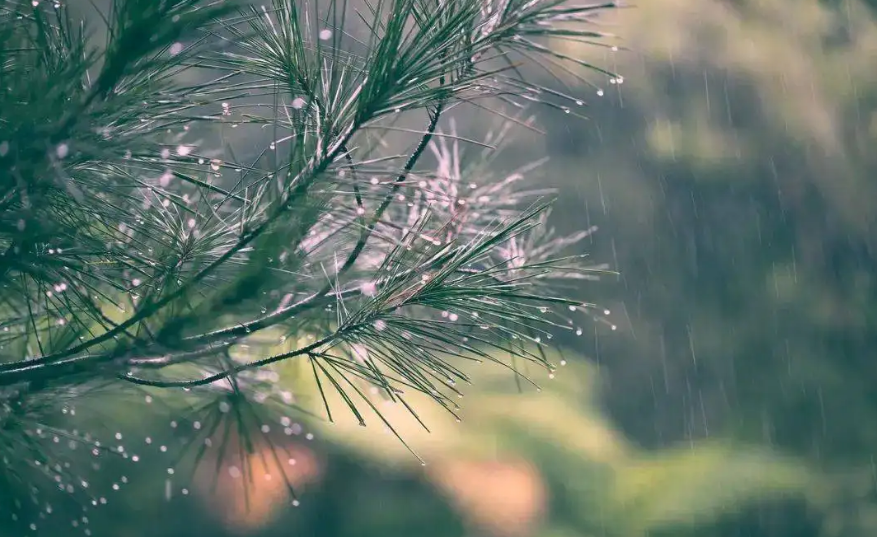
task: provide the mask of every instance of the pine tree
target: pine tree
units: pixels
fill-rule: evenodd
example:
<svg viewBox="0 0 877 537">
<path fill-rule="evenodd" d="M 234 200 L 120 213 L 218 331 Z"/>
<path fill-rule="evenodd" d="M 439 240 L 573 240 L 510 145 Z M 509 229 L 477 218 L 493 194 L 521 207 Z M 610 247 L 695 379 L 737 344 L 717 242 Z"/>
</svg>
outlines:
<svg viewBox="0 0 877 537">
<path fill-rule="evenodd" d="M 612 73 L 551 50 L 550 38 L 603 44 L 594 20 L 615 2 L 593 5 L 555 0 L 275 0 L 259 6 L 225 0 L 113 0 L 109 10 L 94 8 L 87 25 L 60 0 L 0 0 L 0 387 L 0 525 L 35 531 L 52 511 L 53 491 L 98 506 L 87 477 L 97 466 L 75 454 L 137 462 L 133 451 L 74 425 L 110 400 L 165 401 L 194 432 L 183 448 L 198 462 L 207 448 L 221 451 L 231 429 L 250 446 L 264 437 L 266 423 L 290 412 L 297 402 L 279 380 L 284 363 L 305 364 L 321 394 L 326 418 L 342 410 L 331 408 L 324 394 L 335 390 L 360 422 L 363 404 L 379 414 L 372 393 L 407 407 L 406 392 L 423 392 L 452 413 L 457 407 L 457 383 L 468 379 L 454 364 L 464 360 L 498 361 L 522 376 L 517 364 L 531 361 L 552 369 L 541 348 L 556 330 L 575 330 L 572 315 L 587 315 L 590 306 L 574 296 L 574 283 L 602 272 L 570 249 L 588 233 L 556 238 L 546 224 L 550 205 L 543 190 L 522 190 L 519 173 L 496 181 L 491 166 L 511 127 L 535 128 L 520 112 L 526 103 L 573 113 L 582 103 L 560 90 L 528 81 L 533 68 L 548 70 L 562 88 L 562 77 Z M 481 141 L 459 138 L 448 119 L 456 109 L 501 117 L 504 124 Z M 399 155 L 388 139 L 402 135 L 410 145 Z M 422 127 L 399 127 L 403 121 L 420 121 Z M 474 148 L 480 157 L 463 162 Z"/>
</svg>

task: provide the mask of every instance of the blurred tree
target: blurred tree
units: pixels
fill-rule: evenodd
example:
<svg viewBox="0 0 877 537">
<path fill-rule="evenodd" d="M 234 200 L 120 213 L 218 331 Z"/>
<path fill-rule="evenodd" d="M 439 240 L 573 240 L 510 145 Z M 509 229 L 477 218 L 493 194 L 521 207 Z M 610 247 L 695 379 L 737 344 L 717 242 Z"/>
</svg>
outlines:
<svg viewBox="0 0 877 537">
<path fill-rule="evenodd" d="M 559 148 L 548 173 L 582 194 L 563 198 L 556 215 L 582 215 L 602 228 L 594 242 L 595 255 L 616 256 L 621 286 L 596 292 L 623 294 L 614 310 L 623 338 L 601 338 L 588 352 L 605 367 L 612 387 L 606 394 L 614 415 L 641 442 L 653 446 L 724 434 L 805 456 L 819 466 L 834 471 L 839 483 L 822 524 L 824 535 L 870 535 L 875 531 L 873 462 L 877 433 L 869 424 L 877 418 L 873 357 L 877 351 L 877 212 L 872 208 L 877 197 L 874 114 L 877 80 L 873 66 L 877 36 L 873 3 L 770 0 L 659 0 L 608 15 L 606 22 L 626 38 L 624 51 L 588 52 L 624 74 L 624 84 L 607 86 L 604 97 L 614 104 L 590 109 L 591 123 L 555 129 L 549 147 Z M 581 219 L 568 216 L 558 224 L 563 228 L 581 225 Z M 577 96 L 594 102 L 593 88 L 579 88 Z"/>
</svg>

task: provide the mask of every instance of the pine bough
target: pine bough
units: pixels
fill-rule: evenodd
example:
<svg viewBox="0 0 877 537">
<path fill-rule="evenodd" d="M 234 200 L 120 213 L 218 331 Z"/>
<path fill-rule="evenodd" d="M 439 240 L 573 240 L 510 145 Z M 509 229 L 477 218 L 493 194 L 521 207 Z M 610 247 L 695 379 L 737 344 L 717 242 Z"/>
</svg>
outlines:
<svg viewBox="0 0 877 537">
<path fill-rule="evenodd" d="M 531 361 L 552 369 L 539 346 L 555 331 L 578 329 L 572 313 L 586 314 L 590 305 L 556 294 L 566 282 L 595 277 L 603 268 L 586 265 L 582 255 L 559 257 L 591 230 L 556 239 L 546 227 L 546 192 L 521 190 L 522 172 L 495 180 L 491 164 L 511 125 L 533 126 L 514 111 L 531 102 L 571 113 L 582 103 L 558 90 L 529 82 L 524 73 L 539 69 L 579 78 L 588 69 L 619 83 L 621 78 L 551 49 L 549 38 L 604 45 L 607 35 L 595 29 L 595 19 L 615 2 L 594 5 L 558 0 L 277 0 L 254 6 L 222 0 L 114 0 L 109 10 L 94 10 L 92 27 L 77 21 L 61 2 L 0 0 L 0 502 L 0 526 L 35 531 L 51 509 L 51 490 L 85 498 L 84 506 L 98 505 L 85 477 L 95 465 L 75 459 L 69 444 L 97 457 L 137 458 L 130 450 L 73 429 L 65 420 L 83 400 L 139 391 L 138 402 L 161 396 L 182 401 L 200 430 L 187 445 L 199 460 L 212 439 L 233 428 L 254 442 L 263 435 L 260 426 L 295 403 L 277 373 L 289 360 L 305 363 L 322 395 L 334 389 L 362 423 L 361 404 L 375 409 L 372 393 L 408 407 L 405 393 L 423 392 L 454 413 L 461 360 L 501 361 L 521 375 L 516 364 Z M 492 113 L 506 123 L 479 142 L 458 137 L 450 119 L 455 108 Z M 411 143 L 397 153 L 387 141 L 395 135 Z M 420 127 L 397 126 L 403 120 L 422 122 Z"/>
</svg>

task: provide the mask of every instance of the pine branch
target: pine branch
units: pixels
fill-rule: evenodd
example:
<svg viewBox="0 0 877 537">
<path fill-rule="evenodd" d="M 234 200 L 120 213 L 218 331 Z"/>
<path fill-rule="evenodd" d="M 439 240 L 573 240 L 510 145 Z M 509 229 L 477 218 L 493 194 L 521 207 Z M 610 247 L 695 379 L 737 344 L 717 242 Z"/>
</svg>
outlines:
<svg viewBox="0 0 877 537">
<path fill-rule="evenodd" d="M 89 27 L 50 2 L 3 0 L 0 4 L 0 365 L 0 452 L 10 463 L 0 467 L 0 486 L 24 486 L 28 479 L 14 464 L 41 473 L 45 438 L 27 431 L 44 430 L 57 406 L 91 393 L 124 394 L 139 388 L 175 401 L 175 388 L 187 388 L 186 405 L 210 415 L 208 439 L 234 429 L 245 436 L 263 410 L 292 407 L 275 366 L 294 360 L 307 360 L 327 416 L 333 419 L 324 390 L 336 390 L 354 417 L 364 422 L 359 405 L 366 404 L 391 428 L 367 393 L 371 387 L 417 416 L 404 394 L 420 390 L 453 414 L 456 382 L 469 380 L 454 364 L 461 359 L 500 362 L 518 375 L 517 359 L 552 368 L 540 348 L 554 331 L 577 329 L 575 316 L 589 311 L 579 297 L 558 295 L 561 283 L 596 277 L 606 269 L 585 265 L 583 255 L 564 255 L 593 230 L 556 238 L 547 225 L 550 191 L 519 188 L 539 162 L 497 179 L 496 162 L 512 126 L 536 127 L 502 108 L 527 103 L 570 111 L 583 103 L 560 90 L 528 81 L 528 64 L 552 71 L 553 78 L 615 75 L 553 50 L 551 39 L 591 40 L 612 38 L 594 30 L 594 18 L 616 4 L 579 5 L 561 0 L 374 0 L 358 11 L 343 1 L 272 0 L 265 8 L 222 0 L 113 0 L 111 11 L 99 13 L 107 43 L 98 47 Z M 457 135 L 454 113 L 460 108 L 491 112 L 504 123 L 484 140 L 473 140 Z M 410 152 L 403 154 L 389 143 L 391 133 L 416 134 Z M 428 120 L 422 131 L 394 125 L 397 120 L 426 111 Z M 43 475 L 75 484 L 81 475 Z M 95 442 L 55 428 L 77 442 Z"/>
</svg>

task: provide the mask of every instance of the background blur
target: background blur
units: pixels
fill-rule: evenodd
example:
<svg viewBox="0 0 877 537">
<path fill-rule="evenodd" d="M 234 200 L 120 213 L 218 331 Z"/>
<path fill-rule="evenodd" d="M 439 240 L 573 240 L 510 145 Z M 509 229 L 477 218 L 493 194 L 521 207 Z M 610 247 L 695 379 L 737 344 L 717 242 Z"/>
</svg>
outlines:
<svg viewBox="0 0 877 537">
<path fill-rule="evenodd" d="M 417 408 L 433 432 L 428 435 L 400 414 L 392 422 L 427 463 L 424 467 L 375 421 L 367 429 L 300 418 L 283 441 L 295 463 L 252 455 L 253 478 L 236 480 L 213 465 L 184 492 L 169 481 L 158 438 L 144 447 L 140 472 L 109 480 L 120 488 L 97 524 L 113 536 L 528 537 L 646 536 L 853 537 L 877 535 L 877 181 L 877 2 L 854 0 L 646 0 L 605 19 L 629 50 L 587 49 L 594 61 L 624 74 L 623 85 L 594 80 L 605 92 L 566 79 L 572 94 L 587 102 L 585 121 L 553 110 L 539 110 L 545 136 L 524 135 L 499 163 L 509 169 L 547 155 L 551 159 L 532 180 L 562 189 L 553 219 L 565 231 L 599 226 L 586 245 L 595 262 L 608 262 L 622 276 L 589 283 L 583 295 L 611 311 L 585 328 L 583 335 L 557 340 L 567 364 L 553 381 L 538 373 L 543 392 L 517 387 L 509 374 L 484 368 L 462 402 L 464 422 L 457 424 L 426 402 Z M 302 487 L 301 504 L 293 509 L 279 480 L 264 479 L 281 461 L 289 478 Z M 141 411 L 121 416 L 142 437 L 152 418 Z M 461 136 L 475 127 L 457 117 Z"/>
</svg>

